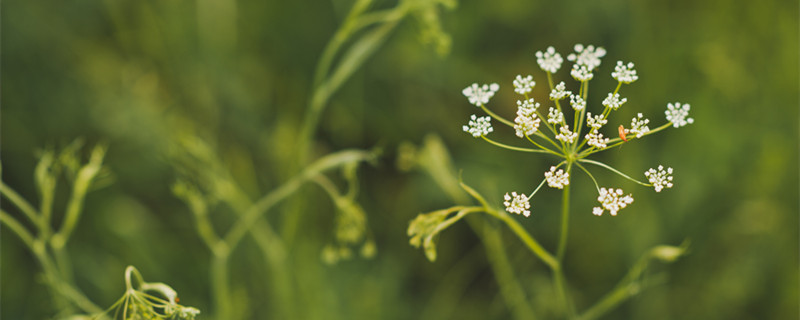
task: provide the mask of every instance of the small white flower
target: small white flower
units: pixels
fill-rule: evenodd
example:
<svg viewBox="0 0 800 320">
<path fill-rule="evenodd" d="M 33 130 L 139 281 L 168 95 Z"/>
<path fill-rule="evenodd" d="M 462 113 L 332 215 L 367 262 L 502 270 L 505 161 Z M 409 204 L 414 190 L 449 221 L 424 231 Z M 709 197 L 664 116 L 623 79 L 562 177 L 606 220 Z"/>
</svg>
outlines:
<svg viewBox="0 0 800 320">
<path fill-rule="evenodd" d="M 536 83 L 531 75 L 529 75 L 523 78 L 521 75 L 517 75 L 515 80 L 512 82 L 515 88 L 515 92 L 519 94 L 524 95 L 531 92 Z"/>
<path fill-rule="evenodd" d="M 470 86 L 462 90 L 462 93 L 468 98 L 470 103 L 475 105 L 479 107 L 484 104 L 488 103 L 489 99 L 493 97 L 495 93 L 499 90 L 499 85 L 495 83 L 489 85 L 485 84 L 480 87 L 476 82 Z"/>
<path fill-rule="evenodd" d="M 665 111 L 666 117 L 668 121 L 672 122 L 674 127 L 678 128 L 694 122 L 694 118 L 687 118 L 689 113 L 690 108 L 690 104 L 682 104 L 677 102 L 673 105 L 672 103 L 668 103 L 667 110 Z"/>
<path fill-rule="evenodd" d="M 563 113 L 559 111 L 555 108 L 551 107 L 552 108 L 549 108 L 548 118 L 547 122 L 553 124 L 557 124 L 563 122 L 564 118 L 564 117 Z"/>
<path fill-rule="evenodd" d="M 479 137 L 483 135 L 487 135 L 492 132 L 493 132 L 493 128 L 490 122 L 491 118 L 489 116 L 479 117 L 473 114 L 468 124 L 463 126 L 463 131 L 470 133 L 475 138 Z"/>
<path fill-rule="evenodd" d="M 551 166 L 550 171 L 544 173 L 546 179 L 549 186 L 553 188 L 562 189 L 567 185 L 569 185 L 569 173 L 566 173 L 563 169 L 559 169 L 556 171 L 556 166 Z"/>
<path fill-rule="evenodd" d="M 608 120 L 604 118 L 602 114 L 600 114 L 593 116 L 590 112 L 588 113 L 587 114 L 587 126 L 593 129 L 590 130 L 592 131 L 596 131 L 600 129 L 603 125 L 607 124 Z"/>
<path fill-rule="evenodd" d="M 513 192 L 510 196 L 507 192 L 504 196 L 504 203 L 507 212 L 512 213 L 521 214 L 526 217 L 530 217 L 530 207 L 529 198 L 524 194 L 519 195 L 515 192 Z"/>
<path fill-rule="evenodd" d="M 554 137 L 556 138 L 556 139 L 566 143 L 573 143 L 576 138 L 578 137 L 578 133 L 574 133 L 569 130 L 569 126 L 565 125 L 560 127 L 560 133 Z"/>
<path fill-rule="evenodd" d="M 611 140 L 608 138 L 604 138 L 603 135 L 596 130 L 592 130 L 590 133 L 585 136 L 588 145 L 593 146 L 599 149 L 602 149 L 607 147 L 607 143 Z"/>
<path fill-rule="evenodd" d="M 518 114 L 519 112 L 520 111 L 524 111 L 525 115 L 532 113 L 536 111 L 540 105 L 532 98 L 529 99 L 525 100 L 519 100 L 517 101 L 518 109 Z"/>
<path fill-rule="evenodd" d="M 638 113 L 636 118 L 633 118 L 631 122 L 631 129 L 625 129 L 625 133 L 632 133 L 636 135 L 636 138 L 641 138 L 645 134 L 650 131 L 649 127 L 646 125 L 649 123 L 649 119 L 643 118 L 643 113 Z"/>
<path fill-rule="evenodd" d="M 606 99 L 603 100 L 602 104 L 607 107 L 612 109 L 615 110 L 620 109 L 621 105 L 627 102 L 627 98 L 624 98 L 620 99 L 620 95 L 618 93 L 614 94 L 615 93 L 609 93 Z"/>
<path fill-rule="evenodd" d="M 609 210 L 612 216 L 616 216 L 619 210 L 623 209 L 634 201 L 633 197 L 630 194 L 623 196 L 623 192 L 621 189 L 607 188 L 601 188 L 600 193 L 597 199 L 601 204 L 602 207 L 593 207 L 593 214 L 599 216 L 606 210 Z"/>
<path fill-rule="evenodd" d="M 566 96 L 571 95 L 571 91 L 566 91 L 566 86 L 564 82 L 562 81 L 551 91 L 550 95 L 550 99 L 553 100 L 560 100 L 565 98 Z"/>
<path fill-rule="evenodd" d="M 551 46 L 547 48 L 546 52 L 537 51 L 535 54 L 537 58 L 537 62 L 542 70 L 552 73 L 556 73 L 561 66 L 563 60 L 560 54 L 556 52 L 554 48 Z"/>
<path fill-rule="evenodd" d="M 611 74 L 613 78 L 620 82 L 624 83 L 629 84 L 639 79 L 636 71 L 634 68 L 634 64 L 630 61 L 626 66 L 622 61 L 618 61 L 614 72 Z"/>
<path fill-rule="evenodd" d="M 571 74 L 574 79 L 578 81 L 585 82 L 591 80 L 593 77 L 593 73 L 592 75 L 591 70 L 584 65 L 575 64 L 572 69 L 570 74 Z"/>
<path fill-rule="evenodd" d="M 663 166 L 659 164 L 658 170 L 651 168 L 645 172 L 645 176 L 647 177 L 649 181 L 654 187 L 656 192 L 660 192 L 663 188 L 671 188 L 673 185 L 673 175 L 672 177 L 673 170 L 671 167 L 664 170 Z"/>
<path fill-rule="evenodd" d="M 592 45 L 585 47 L 581 44 L 576 44 L 574 47 L 575 53 L 569 54 L 567 58 L 570 61 L 575 61 L 579 65 L 585 66 L 590 72 L 601 64 L 600 58 L 604 57 L 606 53 L 605 49 L 601 47 L 596 48 Z"/>
<path fill-rule="evenodd" d="M 574 110 L 579 111 L 583 110 L 586 106 L 586 102 L 584 99 L 577 95 L 570 95 L 570 103 L 572 106 Z"/>
<path fill-rule="evenodd" d="M 539 106 L 539 103 L 534 102 L 534 99 L 529 99 L 524 101 L 517 101 L 518 107 L 517 116 L 514 121 L 515 123 L 514 128 L 518 137 L 522 138 L 526 135 L 531 135 L 537 131 L 541 121 L 538 117 L 535 111 Z"/>
</svg>

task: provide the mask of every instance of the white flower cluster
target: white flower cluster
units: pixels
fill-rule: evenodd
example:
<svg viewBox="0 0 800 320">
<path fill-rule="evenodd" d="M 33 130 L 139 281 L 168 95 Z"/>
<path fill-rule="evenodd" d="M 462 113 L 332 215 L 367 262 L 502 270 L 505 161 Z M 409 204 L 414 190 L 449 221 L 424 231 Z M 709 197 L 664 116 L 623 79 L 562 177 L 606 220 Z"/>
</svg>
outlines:
<svg viewBox="0 0 800 320">
<path fill-rule="evenodd" d="M 567 91 L 565 83 L 562 81 L 551 91 L 550 95 L 550 99 L 553 100 L 559 100 L 563 99 L 567 96 L 571 96 L 571 91 Z"/>
<path fill-rule="evenodd" d="M 613 78 L 622 83 L 629 84 L 639 79 L 636 71 L 634 68 L 634 64 L 630 61 L 626 66 L 622 61 L 618 61 L 615 67 L 615 71 L 611 74 Z"/>
<path fill-rule="evenodd" d="M 567 59 L 570 61 L 574 61 L 576 64 L 584 66 L 590 71 L 591 71 L 597 67 L 602 63 L 600 59 L 606 55 L 606 50 L 600 46 L 596 48 L 592 45 L 585 47 L 581 44 L 576 44 L 574 47 L 575 53 L 568 55 Z"/>
<path fill-rule="evenodd" d="M 593 214 L 599 216 L 606 210 L 608 210 L 612 216 L 617 216 L 618 211 L 630 204 L 634 201 L 633 197 L 630 194 L 623 196 L 623 192 L 621 189 L 607 188 L 601 188 L 600 193 L 597 199 L 601 204 L 601 207 L 593 207 Z"/>
<path fill-rule="evenodd" d="M 484 104 L 488 103 L 489 99 L 493 97 L 495 93 L 499 90 L 499 85 L 495 83 L 489 84 L 490 85 L 485 84 L 480 87 L 476 82 L 470 86 L 462 90 L 463 95 L 464 95 L 468 98 L 470 103 L 474 105 L 479 107 Z"/>
<path fill-rule="evenodd" d="M 510 196 L 507 192 L 504 196 L 504 204 L 506 208 L 506 211 L 510 213 L 521 214 L 526 217 L 530 217 L 530 207 L 529 198 L 524 194 L 517 194 L 516 192 L 512 192 Z"/>
<path fill-rule="evenodd" d="M 531 75 L 524 77 L 520 76 L 522 75 L 517 75 L 513 83 L 515 90 L 518 94 L 524 95 L 531 92 L 536 83 Z"/>
<path fill-rule="evenodd" d="M 596 130 L 593 130 L 584 137 L 587 139 L 587 144 L 591 146 L 593 146 L 599 149 L 602 149 L 607 147 L 607 143 L 611 140 L 608 138 L 604 138 L 602 133 L 600 133 Z"/>
<path fill-rule="evenodd" d="M 646 125 L 649 123 L 649 119 L 643 118 L 643 113 L 638 113 L 636 118 L 633 118 L 631 122 L 631 129 L 625 129 L 625 133 L 630 133 L 635 134 L 636 138 L 641 138 L 645 134 L 650 131 L 649 127 Z"/>
<path fill-rule="evenodd" d="M 627 98 L 624 98 L 620 99 L 620 95 L 617 93 L 609 93 L 606 99 L 603 100 L 602 105 L 612 109 L 612 110 L 616 110 L 620 108 L 626 101 L 627 103 Z"/>
<path fill-rule="evenodd" d="M 563 113 L 557 110 L 556 108 L 550 107 L 549 110 L 547 122 L 553 124 L 563 123 L 564 117 Z"/>
<path fill-rule="evenodd" d="M 575 64 L 572 69 L 570 74 L 571 74 L 574 79 L 578 81 L 585 82 L 590 80 L 594 77 L 591 71 L 587 66 Z"/>
<path fill-rule="evenodd" d="M 678 128 L 694 122 L 694 118 L 687 118 L 689 113 L 690 108 L 689 104 L 682 104 L 678 102 L 673 103 L 668 103 L 667 110 L 665 111 L 666 117 L 668 121 L 672 122 L 674 127 Z"/>
<path fill-rule="evenodd" d="M 581 97 L 577 95 L 570 95 L 570 103 L 574 110 L 579 111 L 583 110 L 586 106 L 586 101 Z"/>
<path fill-rule="evenodd" d="M 589 111 L 587 114 L 587 126 L 593 129 L 590 130 L 593 131 L 598 131 L 603 125 L 607 124 L 608 120 L 604 118 L 602 114 L 595 115 L 593 116 Z"/>
<path fill-rule="evenodd" d="M 522 138 L 527 135 L 531 135 L 537 131 L 541 121 L 535 112 L 540 105 L 531 98 L 524 101 L 517 101 L 518 106 L 517 115 L 514 121 L 515 123 L 514 128 L 518 137 Z"/>
<path fill-rule="evenodd" d="M 475 138 L 479 137 L 483 135 L 487 135 L 494 131 L 490 121 L 492 119 L 488 116 L 478 117 L 474 114 L 473 114 L 468 124 L 463 126 L 463 131 L 470 133 Z"/>
<path fill-rule="evenodd" d="M 566 143 L 573 143 L 576 138 L 578 137 L 578 133 L 570 131 L 568 125 L 564 125 L 559 128 L 560 133 L 555 136 L 556 139 Z"/>
<path fill-rule="evenodd" d="M 556 73 L 560 68 L 563 62 L 563 60 L 560 54 L 556 52 L 554 48 L 551 46 L 546 49 L 545 53 L 538 51 L 535 54 L 537 58 L 537 62 L 542 70 L 551 73 Z"/>
<path fill-rule="evenodd" d="M 566 173 L 563 169 L 559 169 L 556 171 L 556 166 L 551 166 L 550 171 L 544 173 L 546 179 L 549 186 L 553 188 L 562 189 L 567 185 L 569 185 L 569 173 Z"/>
<path fill-rule="evenodd" d="M 654 187 L 656 192 L 660 192 L 663 188 L 671 188 L 673 185 L 673 175 L 672 177 L 673 170 L 671 167 L 664 170 L 663 166 L 659 164 L 658 170 L 651 168 L 645 172 L 645 176 L 647 177 L 649 181 Z"/>
</svg>

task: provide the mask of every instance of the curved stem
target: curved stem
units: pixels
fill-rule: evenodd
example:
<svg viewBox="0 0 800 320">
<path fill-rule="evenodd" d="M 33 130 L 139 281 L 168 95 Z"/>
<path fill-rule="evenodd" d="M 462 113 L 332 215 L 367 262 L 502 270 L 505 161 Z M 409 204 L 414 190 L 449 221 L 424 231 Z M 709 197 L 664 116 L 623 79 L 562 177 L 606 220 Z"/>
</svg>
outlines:
<svg viewBox="0 0 800 320">
<path fill-rule="evenodd" d="M 26 200 L 7 185 L 4 182 L 0 181 L 0 193 L 8 199 L 23 212 L 28 219 L 33 223 L 38 225 L 39 221 L 38 214 L 32 205 L 26 201 Z"/>
<path fill-rule="evenodd" d="M 533 144 L 544 150 L 550 151 L 548 152 L 550 153 L 558 156 L 562 155 L 553 150 L 542 146 L 530 138 L 530 136 L 526 135 L 524 136 Z M 559 146 L 545 135 L 540 132 L 537 136 L 538 136 L 543 138 L 548 141 L 554 146 L 558 149 Z"/>
<path fill-rule="evenodd" d="M 548 149 L 541 150 L 539 149 L 535 149 L 519 147 L 512 146 L 498 142 L 495 141 L 490 139 L 483 135 L 480 137 L 482 138 L 486 141 L 494 145 L 502 148 L 511 150 L 524 152 L 543 153 L 549 153 L 557 155 L 560 155 Z"/>
<path fill-rule="evenodd" d="M 502 117 L 501 117 L 490 110 L 482 104 L 481 105 L 481 109 L 493 118 L 494 118 L 506 125 L 513 128 L 514 127 L 514 123 Z"/>
<path fill-rule="evenodd" d="M 580 159 L 579 162 L 587 163 L 596 165 L 607 169 L 629 180 L 641 185 L 650 187 L 653 184 L 648 184 L 637 180 L 632 178 L 625 174 L 601 162 L 596 161 L 588 159 Z"/>
<path fill-rule="evenodd" d="M 556 270 L 560 269 L 560 263 L 555 257 L 544 249 L 525 229 L 518 221 L 509 215 L 503 212 L 488 208 L 486 208 L 486 212 L 504 222 L 530 250 L 552 270 Z"/>
<path fill-rule="evenodd" d="M 594 176 L 584 167 L 579 163 L 576 163 L 576 165 L 586 173 L 592 180 L 593 181 L 597 191 L 600 193 L 600 188 L 598 183 Z"/>
<path fill-rule="evenodd" d="M 244 235 L 249 231 L 258 219 L 260 217 L 273 206 L 282 200 L 293 194 L 302 184 L 311 179 L 323 171 L 349 163 L 369 160 L 373 157 L 372 153 L 366 151 L 354 150 L 346 150 L 331 154 L 320 159 L 308 166 L 305 170 L 257 201 L 252 207 L 239 218 L 229 232 L 225 235 L 224 240 L 231 249 L 235 248 Z"/>
</svg>

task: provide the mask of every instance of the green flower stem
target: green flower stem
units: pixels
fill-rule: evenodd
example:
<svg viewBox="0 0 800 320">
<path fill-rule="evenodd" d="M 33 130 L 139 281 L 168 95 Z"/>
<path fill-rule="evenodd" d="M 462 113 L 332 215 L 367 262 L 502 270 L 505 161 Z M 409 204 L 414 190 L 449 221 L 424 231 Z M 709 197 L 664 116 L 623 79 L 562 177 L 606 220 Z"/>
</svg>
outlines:
<svg viewBox="0 0 800 320">
<path fill-rule="evenodd" d="M 593 306 L 586 310 L 579 318 L 581 320 L 589 320 L 598 318 L 614 308 L 629 298 L 637 294 L 642 290 L 641 285 L 637 280 L 647 267 L 652 254 L 648 252 L 641 257 L 637 262 L 621 280 L 613 290 L 607 294 Z"/>
<path fill-rule="evenodd" d="M 60 272 L 47 253 L 45 242 L 40 240 L 35 240 L 32 247 L 34 255 L 41 265 L 48 283 L 53 289 L 57 293 L 71 302 L 76 306 L 85 312 L 90 314 L 99 313 L 103 311 L 102 309 L 92 302 L 81 292 L 71 284 L 63 280 L 61 277 L 62 272 Z"/>
<path fill-rule="evenodd" d="M 483 228 L 482 237 L 483 241 L 486 246 L 486 254 L 489 261 L 495 272 L 500 290 L 501 294 L 509 306 L 514 318 L 521 320 L 536 319 L 534 312 L 527 300 L 525 292 L 516 278 L 510 262 L 499 229 L 487 223 L 483 223 Z"/>
<path fill-rule="evenodd" d="M 315 73 L 315 89 L 309 104 L 298 140 L 299 164 L 305 164 L 310 153 L 311 141 L 318 126 L 319 120 L 330 98 L 352 75 L 383 43 L 387 39 L 389 34 L 407 14 L 405 7 L 400 6 L 393 10 L 383 18 L 384 23 L 363 35 L 350 46 L 349 51 L 345 52 L 334 71 L 328 77 L 328 70 L 334 57 L 340 50 L 345 42 L 350 39 L 356 28 L 367 25 L 358 23 L 358 17 L 371 1 L 357 1 L 340 30 L 325 50 Z"/>
<path fill-rule="evenodd" d="M 336 32 L 324 49 L 321 57 L 317 65 L 314 76 L 314 86 L 317 87 L 320 85 L 327 75 L 334 57 L 341 47 L 351 35 L 361 27 L 365 27 L 368 23 L 356 23 L 357 19 L 369 6 L 371 0 L 358 0 L 353 6 L 344 21 L 342 25 Z"/>
<path fill-rule="evenodd" d="M 546 135 L 540 131 L 536 130 L 535 135 L 544 139 L 549 142 L 552 146 L 560 150 L 561 147 Z M 530 137 L 526 136 L 531 142 L 538 146 L 539 146 L 539 145 L 530 139 Z M 540 147 L 543 149 L 548 149 L 541 146 Z M 560 156 L 562 155 L 557 153 L 555 153 Z"/>
<path fill-rule="evenodd" d="M 549 153 L 557 155 L 560 155 L 549 149 L 535 149 L 519 147 L 512 146 L 508 145 L 498 142 L 492 140 L 483 135 L 480 137 L 482 138 L 486 141 L 496 146 L 506 149 L 524 152 L 543 153 Z"/>
<path fill-rule="evenodd" d="M 33 245 L 34 241 L 33 237 L 21 223 L 19 222 L 5 211 L 0 209 L 0 222 L 4 224 L 16 234 L 31 251 L 33 251 Z"/>
<path fill-rule="evenodd" d="M 260 199 L 246 212 L 241 216 L 225 236 L 224 241 L 233 249 L 259 218 L 273 206 L 282 200 L 293 194 L 296 190 L 306 182 L 326 170 L 342 166 L 348 163 L 366 161 L 374 158 L 374 154 L 370 152 L 358 150 L 345 150 L 328 155 L 319 159 L 310 165 L 302 172 Z"/>
<path fill-rule="evenodd" d="M 559 264 L 563 262 L 563 258 L 565 254 L 568 239 L 569 221 L 569 205 L 570 185 L 568 184 L 564 186 L 562 197 L 562 209 L 561 230 L 556 257 Z M 575 311 L 567 292 L 566 283 L 562 268 L 553 269 L 556 289 L 568 316 L 572 320 L 575 316 Z M 565 171 L 567 174 L 571 174 L 572 162 L 568 160 Z"/>
<path fill-rule="evenodd" d="M 493 118 L 508 126 L 513 128 L 514 127 L 514 123 L 496 114 L 487 108 L 485 105 L 481 104 L 481 109 Z"/>
<path fill-rule="evenodd" d="M 215 255 L 212 259 L 211 268 L 211 283 L 214 301 L 216 308 L 216 313 L 215 318 L 220 319 L 232 319 L 232 307 L 230 303 L 230 295 L 231 295 L 228 276 L 228 253 Z"/>
<path fill-rule="evenodd" d="M 600 192 L 600 187 L 597 181 L 593 175 L 584 167 L 579 163 L 576 162 L 575 164 L 587 174 L 592 180 L 593 181 L 597 191 Z"/>
<path fill-rule="evenodd" d="M 79 171 L 73 186 L 72 195 L 67 205 L 63 224 L 60 229 L 51 239 L 51 244 L 54 250 L 59 251 L 64 247 L 76 225 L 81 213 L 85 196 L 92 181 L 100 170 L 106 150 L 105 146 L 99 145 L 93 149 L 89 163 L 82 167 Z"/>
<path fill-rule="evenodd" d="M 0 193 L 8 199 L 23 212 L 28 219 L 35 224 L 39 225 L 39 216 L 37 212 L 32 205 L 7 185 L 4 182 L 0 181 Z"/>
<path fill-rule="evenodd" d="M 555 257 L 544 249 L 525 229 L 517 220 L 504 212 L 488 208 L 484 208 L 487 213 L 503 221 L 528 248 L 552 270 L 556 270 L 560 269 L 560 263 Z"/>
<path fill-rule="evenodd" d="M 648 184 L 637 180 L 632 178 L 617 170 L 612 167 L 600 162 L 588 159 L 580 159 L 579 162 L 587 163 L 592 164 L 608 169 L 608 170 L 613 172 L 622 177 L 641 185 L 649 187 L 653 185 L 652 184 Z"/>
</svg>

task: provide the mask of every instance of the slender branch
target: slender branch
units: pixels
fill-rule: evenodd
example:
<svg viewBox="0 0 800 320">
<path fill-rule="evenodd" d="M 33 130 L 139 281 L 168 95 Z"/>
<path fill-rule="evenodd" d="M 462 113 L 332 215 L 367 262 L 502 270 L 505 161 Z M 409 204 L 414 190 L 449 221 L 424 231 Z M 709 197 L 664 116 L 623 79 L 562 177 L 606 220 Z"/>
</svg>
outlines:
<svg viewBox="0 0 800 320">
<path fill-rule="evenodd" d="M 565 253 L 568 240 L 569 220 L 569 207 L 570 185 L 568 184 L 564 186 L 562 197 L 561 233 L 560 234 L 557 252 L 557 261 L 562 264 Z M 575 316 L 575 311 L 567 292 L 566 283 L 562 268 L 554 270 L 554 278 L 557 291 L 567 314 L 568 318 L 573 319 Z M 572 161 L 567 161 L 566 171 L 567 175 L 571 173 Z"/>
<path fill-rule="evenodd" d="M 593 181 L 597 191 L 600 193 L 600 188 L 598 183 L 594 176 L 584 167 L 579 163 L 575 163 L 578 167 L 584 171 L 592 180 Z"/>
<path fill-rule="evenodd" d="M 509 261 L 499 230 L 493 227 L 488 224 L 484 223 L 482 235 L 483 241 L 487 248 L 486 252 L 488 260 L 495 271 L 501 294 L 506 301 L 514 317 L 520 320 L 528 320 L 537 319 L 526 297 L 525 292 L 516 278 L 511 264 Z"/>
<path fill-rule="evenodd" d="M 481 104 L 481 109 L 483 110 L 493 118 L 494 118 L 506 125 L 513 128 L 514 127 L 514 123 L 496 114 L 490 110 L 483 104 Z"/>
<path fill-rule="evenodd" d="M 481 138 L 482 138 L 486 141 L 496 146 L 507 149 L 512 150 L 524 152 L 543 153 L 551 153 L 557 155 L 559 155 L 558 154 L 548 149 L 543 150 L 519 147 L 512 146 L 498 142 L 497 142 L 486 137 L 486 136 L 482 135 Z"/>
<path fill-rule="evenodd" d="M 26 200 L 7 185 L 4 182 L 0 181 L 0 193 L 8 199 L 23 212 L 28 219 L 33 223 L 39 225 L 39 216 L 37 212 L 32 205 L 26 201 Z"/>
<path fill-rule="evenodd" d="M 302 184 L 311 179 L 323 171 L 353 162 L 367 161 L 375 156 L 370 152 L 357 150 L 345 150 L 328 155 L 318 160 L 310 165 L 302 172 L 260 199 L 246 212 L 239 218 L 224 238 L 226 243 L 234 249 L 244 235 L 253 226 L 257 219 L 277 203 L 294 193 Z"/>
<path fill-rule="evenodd" d="M 29 231 L 18 221 L 15 219 L 4 210 L 0 210 L 0 221 L 11 229 L 23 242 L 29 249 L 33 250 L 33 237 Z"/>
<path fill-rule="evenodd" d="M 504 212 L 485 207 L 486 212 L 504 222 L 536 256 L 546 264 L 550 269 L 555 270 L 560 269 L 560 264 L 557 259 L 540 245 L 525 229 L 517 220 Z"/>
<path fill-rule="evenodd" d="M 51 244 L 55 250 L 61 250 L 67 242 L 79 219 L 82 209 L 85 196 L 92 181 L 101 168 L 103 160 L 106 150 L 105 146 L 99 145 L 93 149 L 89 163 L 82 167 L 79 171 L 73 186 L 72 196 L 68 202 L 63 224 L 60 229 L 51 239 Z"/>
<path fill-rule="evenodd" d="M 646 186 L 652 186 L 652 184 L 648 184 L 637 180 L 632 178 L 625 174 L 601 162 L 596 161 L 588 159 L 580 159 L 579 162 L 587 163 L 596 165 L 607 169 L 629 180 L 641 185 Z"/>
</svg>

